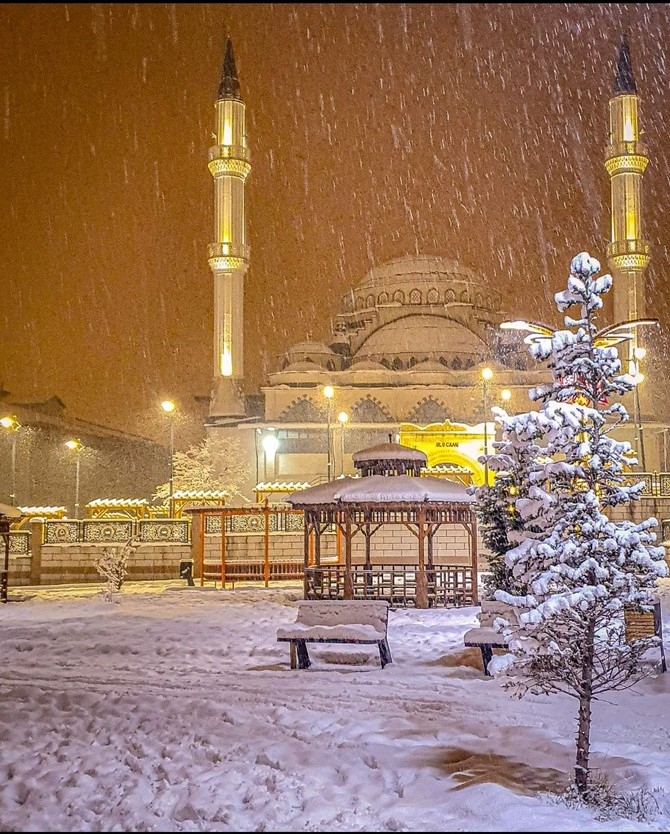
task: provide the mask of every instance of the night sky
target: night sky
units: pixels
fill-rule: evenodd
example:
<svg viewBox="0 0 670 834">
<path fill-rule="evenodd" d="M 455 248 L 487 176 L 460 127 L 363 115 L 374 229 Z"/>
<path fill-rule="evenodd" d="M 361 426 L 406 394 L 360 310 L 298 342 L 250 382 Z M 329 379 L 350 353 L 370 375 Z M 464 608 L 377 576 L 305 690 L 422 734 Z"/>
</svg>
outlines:
<svg viewBox="0 0 670 834">
<path fill-rule="evenodd" d="M 616 58 L 621 34 L 627 29 L 650 163 L 644 181 L 645 233 L 652 246 L 648 299 L 667 330 L 670 220 L 670 5 L 666 4 L 222 4 L 2 4 L 0 223 L 0 381 L 13 400 L 30 401 L 58 395 L 75 416 L 131 432 L 161 434 L 160 399 L 171 397 L 198 422 L 194 397 L 209 394 L 212 374 L 212 275 L 207 263 L 207 244 L 213 241 L 213 182 L 206 165 L 226 36 L 232 39 L 247 119 L 252 166 L 246 189 L 251 262 L 245 281 L 245 369 L 247 394 L 256 392 L 290 344 L 309 338 L 328 343 L 341 298 L 373 265 L 414 252 L 457 259 L 504 293 L 513 313 L 559 324 L 552 294 L 564 288 L 571 256 L 585 249 L 605 263 L 609 231 L 609 182 L 603 163 Z"/>
</svg>

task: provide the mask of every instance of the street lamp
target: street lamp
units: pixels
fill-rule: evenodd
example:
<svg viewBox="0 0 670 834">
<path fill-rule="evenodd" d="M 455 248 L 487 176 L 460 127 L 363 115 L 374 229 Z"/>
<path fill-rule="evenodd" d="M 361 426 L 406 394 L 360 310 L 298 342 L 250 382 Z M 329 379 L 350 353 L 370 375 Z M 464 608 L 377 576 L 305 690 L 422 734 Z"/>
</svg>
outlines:
<svg viewBox="0 0 670 834">
<path fill-rule="evenodd" d="M 640 450 L 640 461 L 643 472 L 646 468 L 642 425 L 640 411 L 638 386 L 644 380 L 644 375 L 639 372 L 639 362 L 646 354 L 646 350 L 636 345 L 637 335 L 637 328 L 644 325 L 659 325 L 659 319 L 634 319 L 627 321 L 621 321 L 597 331 L 592 338 L 592 345 L 597 348 L 614 347 L 626 341 L 629 345 L 629 373 L 634 384 L 634 404 Z M 502 329 L 524 331 L 529 334 L 524 338 L 524 343 L 531 344 L 552 338 L 556 332 L 555 329 L 540 323 L 518 320 L 503 322 L 498 326 Z"/>
<path fill-rule="evenodd" d="M 489 479 L 488 462 L 488 385 L 494 374 L 491 368 L 485 367 L 481 370 L 482 382 L 482 403 L 484 415 L 484 439 L 485 469 L 485 484 L 488 484 Z"/>
<path fill-rule="evenodd" d="M 345 444 L 345 426 L 349 419 L 349 414 L 345 411 L 341 411 L 338 415 L 338 420 L 340 424 L 341 430 L 341 474 L 344 475 L 344 466 Z"/>
<path fill-rule="evenodd" d="M 160 405 L 167 416 L 169 421 L 169 503 L 168 505 L 170 516 L 172 516 L 173 485 L 174 475 L 174 415 L 176 408 L 175 403 L 170 400 L 164 400 Z"/>
<path fill-rule="evenodd" d="M 274 479 L 275 467 L 275 456 L 279 445 L 279 441 L 275 433 L 275 428 L 269 428 L 267 432 L 270 432 L 263 437 L 262 444 L 265 454 L 264 472 L 266 483 L 268 480 L 268 464 L 271 464 L 272 470 L 272 476 Z"/>
<path fill-rule="evenodd" d="M 332 401 L 335 393 L 333 386 L 329 385 L 326 385 L 323 390 L 323 394 L 327 401 L 327 479 L 329 483 L 332 479 L 332 454 L 331 431 Z"/>
<path fill-rule="evenodd" d="M 640 362 L 646 355 L 646 348 L 639 346 L 634 346 L 632 353 L 632 358 L 629 364 L 629 371 L 635 386 L 634 391 L 634 403 L 635 419 L 638 437 L 640 456 L 641 471 L 645 473 L 646 469 L 643 428 L 641 417 L 639 387 L 645 377 L 640 371 Z"/>
<path fill-rule="evenodd" d="M 65 441 L 65 445 L 71 450 L 76 452 L 76 464 L 75 487 L 75 510 L 74 515 L 77 520 L 79 517 L 79 498 L 80 476 L 80 458 L 81 450 L 83 447 L 79 439 Z"/>
<path fill-rule="evenodd" d="M 0 419 L 0 425 L 5 429 L 12 432 L 11 438 L 12 442 L 11 449 L 11 490 L 9 502 L 11 506 L 16 506 L 16 447 L 18 432 L 21 426 L 15 416 L 6 416 Z"/>
</svg>

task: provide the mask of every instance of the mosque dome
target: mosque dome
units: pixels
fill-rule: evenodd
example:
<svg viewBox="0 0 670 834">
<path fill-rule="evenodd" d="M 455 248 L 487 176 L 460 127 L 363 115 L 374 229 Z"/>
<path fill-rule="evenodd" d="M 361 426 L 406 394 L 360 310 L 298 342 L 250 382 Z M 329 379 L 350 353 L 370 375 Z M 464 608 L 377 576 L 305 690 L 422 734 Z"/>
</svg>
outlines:
<svg viewBox="0 0 670 834">
<path fill-rule="evenodd" d="M 408 315 L 396 319 L 374 331 L 355 353 L 355 361 L 375 362 L 397 370 L 416 367 L 417 370 L 434 370 L 425 363 L 440 364 L 439 370 L 443 372 L 447 369 L 467 369 L 486 359 L 487 347 L 484 341 L 462 324 L 442 317 L 426 315 Z"/>
</svg>

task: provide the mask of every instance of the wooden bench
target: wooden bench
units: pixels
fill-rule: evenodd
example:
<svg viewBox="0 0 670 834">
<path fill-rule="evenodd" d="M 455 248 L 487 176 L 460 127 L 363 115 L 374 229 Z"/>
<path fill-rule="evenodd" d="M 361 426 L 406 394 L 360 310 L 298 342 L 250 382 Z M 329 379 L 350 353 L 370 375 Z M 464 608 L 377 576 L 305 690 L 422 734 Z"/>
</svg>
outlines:
<svg viewBox="0 0 670 834">
<path fill-rule="evenodd" d="M 389 605 L 385 600 L 301 600 L 298 605 L 297 619 L 293 624 L 277 628 L 277 641 L 290 642 L 290 663 L 292 669 L 307 669 L 311 664 L 306 643 L 377 644 L 382 668 L 392 660 L 387 638 L 388 615 Z"/>
<path fill-rule="evenodd" d="M 516 620 L 519 613 L 528 609 L 516 609 L 499 602 L 490 600 L 481 600 L 481 612 L 477 615 L 480 621 L 480 626 L 468 630 L 464 635 L 464 646 L 469 647 L 480 647 L 484 672 L 489 677 L 488 665 L 492 658 L 494 648 L 509 648 L 503 636 L 493 628 L 493 622 L 496 617 L 503 617 L 511 621 Z M 624 610 L 625 640 L 655 636 L 660 639 L 661 672 L 665 672 L 667 668 L 663 641 L 661 611 L 661 604 L 659 599 L 655 597 L 653 611 L 645 612 L 628 609 Z"/>
<path fill-rule="evenodd" d="M 494 648 L 508 648 L 508 644 L 501 633 L 497 632 L 493 626 L 493 622 L 496 617 L 503 617 L 507 619 L 511 616 L 516 617 L 516 610 L 507 605 L 494 600 L 481 600 L 481 609 L 477 616 L 480 622 L 479 626 L 468 630 L 464 635 L 464 646 L 469 647 L 479 647 L 481 652 L 484 674 L 490 676 L 488 665 L 492 658 Z"/>
</svg>

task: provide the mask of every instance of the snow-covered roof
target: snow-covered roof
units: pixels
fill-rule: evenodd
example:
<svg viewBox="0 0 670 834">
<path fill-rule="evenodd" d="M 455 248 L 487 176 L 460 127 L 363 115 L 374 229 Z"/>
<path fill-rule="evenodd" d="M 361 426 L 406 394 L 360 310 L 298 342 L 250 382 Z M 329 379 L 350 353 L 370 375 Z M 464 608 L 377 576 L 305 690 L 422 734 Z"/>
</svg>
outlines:
<svg viewBox="0 0 670 834">
<path fill-rule="evenodd" d="M 112 498 L 110 499 L 95 499 L 89 502 L 86 506 L 91 508 L 104 507 L 137 507 L 147 505 L 149 502 L 145 499 L 118 499 Z"/>
<path fill-rule="evenodd" d="M 356 452 L 352 456 L 353 462 L 357 465 L 365 461 L 382 460 L 396 460 L 419 461 L 425 464 L 427 460 L 427 455 L 423 452 L 412 447 L 406 446 L 401 444 L 389 442 L 370 447 Z"/>
<path fill-rule="evenodd" d="M 421 502 L 462 503 L 472 503 L 474 499 L 465 485 L 443 478 L 424 477 L 371 475 L 363 478 L 355 478 L 347 477 L 311 487 L 293 494 L 287 498 L 287 502 L 295 506 L 305 506 L 339 503 L 417 503 Z"/>
</svg>

